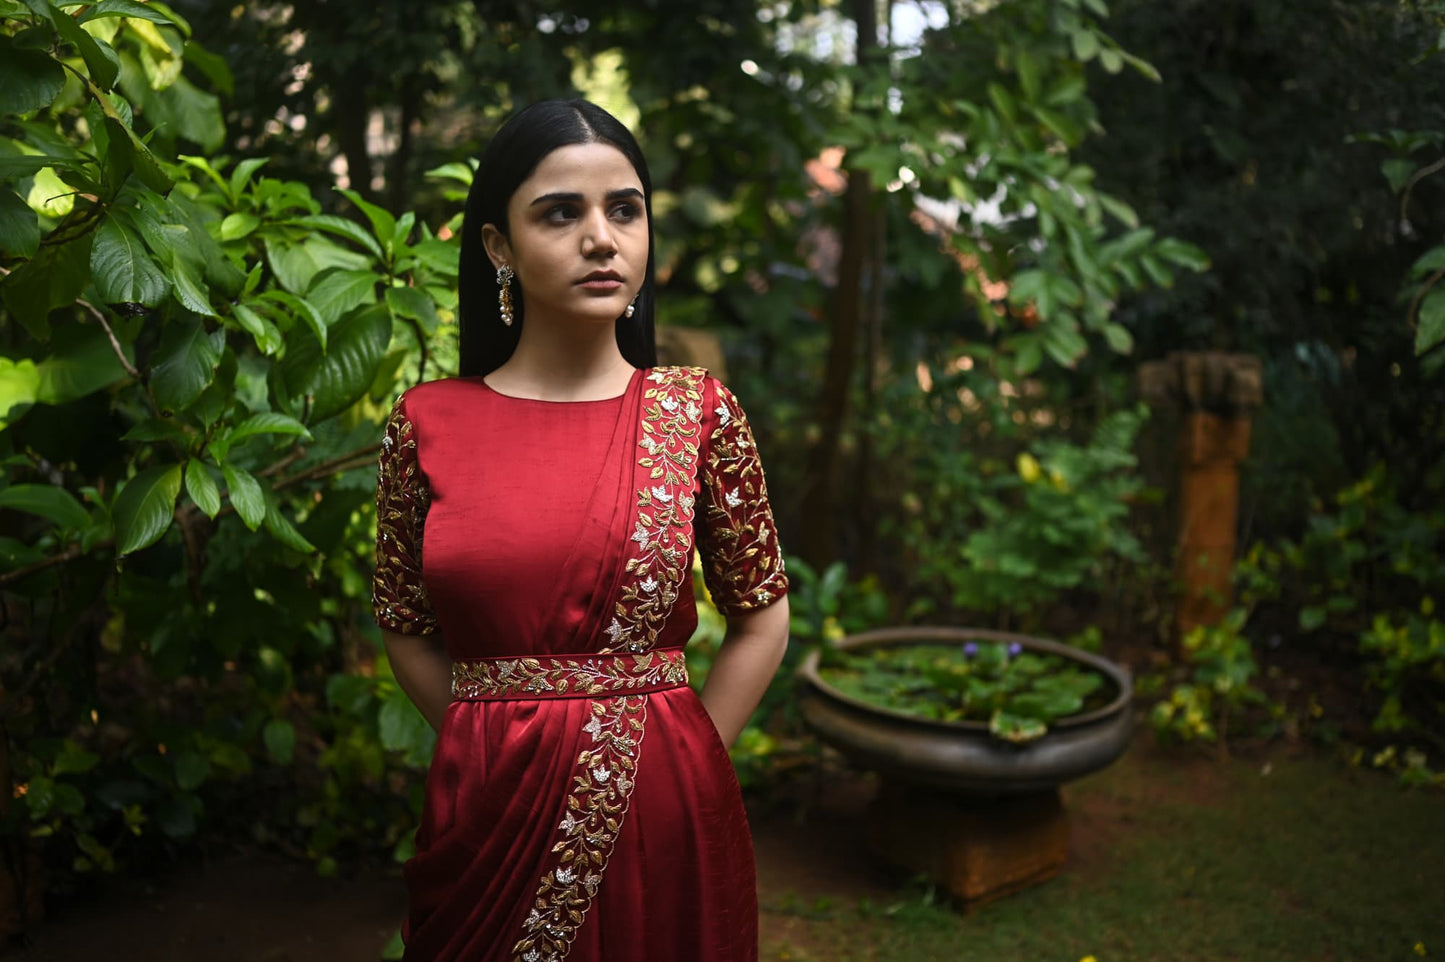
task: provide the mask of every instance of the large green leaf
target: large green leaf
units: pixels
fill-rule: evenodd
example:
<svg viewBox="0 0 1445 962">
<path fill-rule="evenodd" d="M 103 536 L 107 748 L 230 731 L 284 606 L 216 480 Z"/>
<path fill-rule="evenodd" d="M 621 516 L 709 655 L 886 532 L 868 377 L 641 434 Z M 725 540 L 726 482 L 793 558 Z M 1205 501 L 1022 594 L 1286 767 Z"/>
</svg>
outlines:
<svg viewBox="0 0 1445 962">
<path fill-rule="evenodd" d="M 79 18 L 80 22 L 85 23 L 91 20 L 109 17 L 130 17 L 146 20 L 154 23 L 167 25 L 174 24 L 174 20 L 167 16 L 154 4 L 137 2 L 133 0 L 103 0 L 93 6 L 86 9 Z"/>
<path fill-rule="evenodd" d="M 42 246 L 33 258 L 23 263 L 0 281 L 0 296 L 11 313 L 35 338 L 47 337 L 49 312 L 56 308 L 73 304 L 79 298 L 90 277 L 89 258 L 93 234 L 88 233 L 62 244 Z"/>
<path fill-rule="evenodd" d="M 166 325 L 151 369 L 149 382 L 157 404 L 164 410 L 181 411 L 191 404 L 211 382 L 224 350 L 225 340 L 223 331 L 208 332 L 200 320 L 180 320 Z"/>
<path fill-rule="evenodd" d="M 39 248 L 40 231 L 37 213 L 14 191 L 6 187 L 0 189 L 0 252 L 24 258 L 33 257 Z"/>
<path fill-rule="evenodd" d="M 87 326 L 80 329 L 51 355 L 37 365 L 39 380 L 35 398 L 41 403 L 61 404 L 89 395 L 127 376 L 106 334 L 97 326 Z"/>
<path fill-rule="evenodd" d="M 17 406 L 29 406 L 37 400 L 40 381 L 39 371 L 34 362 L 28 359 L 12 360 L 8 358 L 0 357 L 0 431 L 7 426 L 10 412 Z"/>
<path fill-rule="evenodd" d="M 339 216 L 321 214 L 297 218 L 289 222 L 298 226 L 315 229 L 320 229 L 351 240 L 362 246 L 379 259 L 385 258 L 380 245 L 375 238 L 355 222 Z"/>
<path fill-rule="evenodd" d="M 210 518 L 215 518 L 221 507 L 220 493 L 206 465 L 195 457 L 188 461 L 185 471 L 185 483 L 187 492 L 199 508 Z"/>
<path fill-rule="evenodd" d="M 117 180 L 132 172 L 147 187 L 159 194 L 165 194 L 174 186 L 174 182 L 164 170 L 146 145 L 139 140 L 134 131 L 115 118 L 106 116 L 105 126 L 109 140 L 107 159 L 112 168 Z"/>
<path fill-rule="evenodd" d="M 113 217 L 106 217 L 97 230 L 91 254 L 91 267 L 95 283 L 103 301 L 110 304 L 136 303 L 151 307 L 159 305 L 169 291 L 169 282 L 152 259 L 142 239 Z"/>
<path fill-rule="evenodd" d="M 223 465 L 223 472 L 228 488 L 227 494 L 238 514 L 249 529 L 253 531 L 260 525 L 265 516 L 267 508 L 264 494 L 260 483 L 248 472 L 243 469 L 229 465 Z"/>
<path fill-rule="evenodd" d="M 1445 342 L 1445 289 L 1436 289 L 1423 299 L 1418 312 L 1415 348 L 1417 355 L 1423 354 Z"/>
<path fill-rule="evenodd" d="M 371 261 L 365 256 L 314 235 L 304 241 L 298 242 L 268 235 L 264 243 L 268 263 L 283 288 L 293 294 L 304 295 L 313 283 L 319 273 L 329 267 L 338 267 L 349 270 L 363 270 L 369 267 Z"/>
<path fill-rule="evenodd" d="M 310 437 L 310 431 L 299 421 L 286 415 L 275 412 L 263 412 L 252 415 L 236 425 L 227 438 L 229 445 L 233 447 L 248 438 L 262 434 L 275 434 Z"/>
<path fill-rule="evenodd" d="M 279 504 L 273 501 L 269 505 L 264 521 L 264 525 L 267 531 L 280 542 L 295 551 L 306 554 L 316 553 L 316 549 L 281 512 Z"/>
<path fill-rule="evenodd" d="M 206 316 L 216 316 L 207 294 L 189 259 L 178 250 L 172 258 L 172 275 L 176 297 L 181 304 L 190 310 Z"/>
<path fill-rule="evenodd" d="M 362 271 L 332 270 L 320 277 L 307 292 L 306 299 L 311 303 L 329 327 L 349 311 L 361 305 L 375 303 L 377 275 Z"/>
<path fill-rule="evenodd" d="M 395 218 L 386 210 L 365 200 L 359 193 L 354 190 L 343 189 L 339 191 L 363 212 L 370 222 L 376 237 L 389 247 L 397 226 Z"/>
<path fill-rule="evenodd" d="M 65 489 L 54 485 L 38 484 L 19 484 L 0 490 L 0 508 L 8 508 L 25 512 L 49 519 L 62 527 L 80 529 L 87 527 L 90 522 L 90 516 L 83 506 Z"/>
<path fill-rule="evenodd" d="M 254 338 L 258 348 L 266 355 L 274 355 L 279 351 L 284 342 L 282 335 L 274 323 L 243 304 L 235 304 L 232 309 L 236 322 Z"/>
<path fill-rule="evenodd" d="M 76 47 L 85 63 L 91 78 L 102 90 L 108 90 L 114 86 L 120 71 L 120 62 L 116 51 L 108 44 L 85 31 L 75 19 L 67 14 L 57 13 L 51 18 L 62 39 Z"/>
<path fill-rule="evenodd" d="M 282 306 L 289 315 L 303 319 L 308 324 L 320 343 L 322 350 L 326 349 L 329 334 L 327 322 L 309 301 L 281 290 L 270 290 L 261 296 L 264 301 L 272 301 Z"/>
<path fill-rule="evenodd" d="M 43 51 L 17 47 L 9 36 L 0 35 L 0 114 L 15 115 L 26 114 L 49 105 L 64 87 L 65 73 L 61 64 Z"/>
<path fill-rule="evenodd" d="M 388 287 L 385 293 L 386 303 L 395 316 L 419 321 L 425 333 L 432 334 L 440 323 L 433 300 L 421 289 L 414 287 Z"/>
<path fill-rule="evenodd" d="M 281 366 L 281 373 L 292 397 L 311 396 L 311 421 L 318 422 L 341 412 L 365 394 L 390 341 L 392 322 L 389 310 L 380 306 L 373 306 L 345 317 L 331 329 L 329 348 L 323 356 L 319 343 L 308 334 L 297 336 L 288 347 L 288 354 Z"/>
<path fill-rule="evenodd" d="M 161 537 L 170 524 L 183 479 L 183 467 L 180 463 L 167 466 L 153 466 L 142 471 L 128 481 L 117 497 L 112 511 L 115 526 L 117 554 L 122 556 L 151 545 Z"/>
</svg>

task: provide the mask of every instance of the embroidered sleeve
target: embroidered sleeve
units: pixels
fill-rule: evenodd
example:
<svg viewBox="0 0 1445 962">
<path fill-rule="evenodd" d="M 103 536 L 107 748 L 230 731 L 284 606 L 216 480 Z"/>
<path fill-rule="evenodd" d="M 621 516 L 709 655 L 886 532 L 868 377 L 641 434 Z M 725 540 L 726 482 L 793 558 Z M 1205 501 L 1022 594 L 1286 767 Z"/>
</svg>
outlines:
<svg viewBox="0 0 1445 962">
<path fill-rule="evenodd" d="M 762 467 L 745 413 L 732 393 L 725 386 L 715 382 L 715 407 L 701 475 L 701 505 L 697 535 L 705 582 L 718 610 L 725 615 L 738 614 L 766 606 L 787 592 L 788 581 L 769 503 Z"/>
<path fill-rule="evenodd" d="M 379 460 L 377 495 L 377 526 L 376 565 L 373 583 L 373 608 L 376 621 L 384 630 L 413 635 L 425 635 L 438 631 L 438 624 L 429 602 L 422 576 L 423 530 L 430 497 L 425 476 L 419 466 L 414 428 L 406 413 L 404 397 L 398 400 L 387 422 Z"/>
</svg>

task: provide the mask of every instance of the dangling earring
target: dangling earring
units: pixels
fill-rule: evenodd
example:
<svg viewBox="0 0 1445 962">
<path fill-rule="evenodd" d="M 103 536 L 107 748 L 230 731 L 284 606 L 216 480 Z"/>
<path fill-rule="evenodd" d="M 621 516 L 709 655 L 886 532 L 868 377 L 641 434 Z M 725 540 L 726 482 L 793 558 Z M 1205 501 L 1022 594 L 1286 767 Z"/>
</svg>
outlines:
<svg viewBox="0 0 1445 962">
<path fill-rule="evenodd" d="M 624 317 L 629 319 L 633 317 L 636 309 L 636 295 L 630 303 L 629 303 L 624 312 Z"/>
<path fill-rule="evenodd" d="M 498 300 L 500 318 L 505 325 L 509 326 L 513 325 L 513 306 L 510 285 L 511 281 L 515 275 L 513 269 L 504 264 L 497 268 L 496 279 L 499 286 Z"/>
</svg>

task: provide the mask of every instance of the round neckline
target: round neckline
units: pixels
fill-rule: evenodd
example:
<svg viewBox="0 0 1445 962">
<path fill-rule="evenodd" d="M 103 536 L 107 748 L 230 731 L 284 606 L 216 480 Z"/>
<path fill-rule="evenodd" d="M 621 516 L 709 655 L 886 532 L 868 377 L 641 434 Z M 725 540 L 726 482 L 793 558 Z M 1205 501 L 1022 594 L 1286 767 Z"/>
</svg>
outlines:
<svg viewBox="0 0 1445 962">
<path fill-rule="evenodd" d="M 478 378 L 479 382 L 483 387 L 494 395 L 508 400 L 536 404 L 560 406 L 605 404 L 620 401 L 631 391 L 634 381 L 641 373 L 641 369 L 634 368 L 623 391 L 619 394 L 604 398 L 573 400 L 558 400 L 526 397 L 507 394 L 498 390 L 487 382 L 484 376 Z"/>
</svg>

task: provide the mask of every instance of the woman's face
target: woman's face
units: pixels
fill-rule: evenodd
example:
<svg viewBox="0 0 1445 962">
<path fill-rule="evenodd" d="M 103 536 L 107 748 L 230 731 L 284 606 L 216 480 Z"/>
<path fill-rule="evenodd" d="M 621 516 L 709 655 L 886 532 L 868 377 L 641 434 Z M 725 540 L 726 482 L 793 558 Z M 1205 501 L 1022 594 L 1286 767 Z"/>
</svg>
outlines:
<svg viewBox="0 0 1445 962">
<path fill-rule="evenodd" d="M 611 322 L 619 317 L 643 286 L 649 251 L 648 228 L 642 183 L 627 157 L 616 148 L 599 142 L 561 147 L 546 155 L 508 202 L 509 236 L 490 224 L 483 226 L 483 239 L 493 266 L 510 265 L 524 294 L 527 323 L 572 317 Z"/>
</svg>

